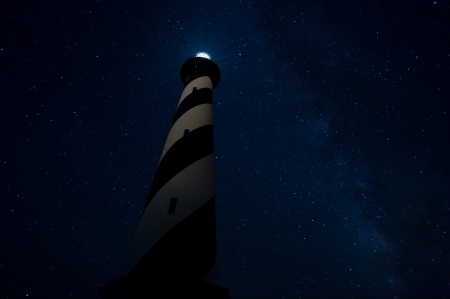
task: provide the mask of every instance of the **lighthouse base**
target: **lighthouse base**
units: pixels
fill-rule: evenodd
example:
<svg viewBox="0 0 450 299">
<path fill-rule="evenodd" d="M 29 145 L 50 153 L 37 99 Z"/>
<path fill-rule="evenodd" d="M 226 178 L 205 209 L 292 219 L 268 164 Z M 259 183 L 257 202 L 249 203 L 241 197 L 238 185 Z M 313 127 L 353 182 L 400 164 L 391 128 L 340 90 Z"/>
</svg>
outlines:
<svg viewBox="0 0 450 299">
<path fill-rule="evenodd" d="M 184 282 L 174 281 L 170 282 L 166 281 L 162 281 L 149 283 L 145 283 L 133 281 L 129 276 L 124 276 L 104 286 L 99 289 L 99 295 L 104 299 L 136 299 L 163 298 L 204 299 L 208 298 L 221 299 L 229 299 L 229 291 L 228 289 L 204 282 Z"/>
</svg>

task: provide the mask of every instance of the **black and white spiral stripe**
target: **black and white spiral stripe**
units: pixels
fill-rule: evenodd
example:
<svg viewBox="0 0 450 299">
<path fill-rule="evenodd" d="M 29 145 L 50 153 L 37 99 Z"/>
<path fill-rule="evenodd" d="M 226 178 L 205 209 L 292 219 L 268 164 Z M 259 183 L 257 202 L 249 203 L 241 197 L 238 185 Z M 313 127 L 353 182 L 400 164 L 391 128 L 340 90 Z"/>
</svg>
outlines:
<svg viewBox="0 0 450 299">
<path fill-rule="evenodd" d="M 210 77 L 202 76 L 189 83 L 184 89 L 174 117 L 172 126 L 168 135 L 161 157 L 138 227 L 133 244 L 129 265 L 129 275 L 138 278 L 155 281 L 171 279 L 178 280 L 201 280 L 210 275 L 215 261 L 216 249 L 214 181 L 213 129 L 212 96 L 212 83 Z"/>
</svg>

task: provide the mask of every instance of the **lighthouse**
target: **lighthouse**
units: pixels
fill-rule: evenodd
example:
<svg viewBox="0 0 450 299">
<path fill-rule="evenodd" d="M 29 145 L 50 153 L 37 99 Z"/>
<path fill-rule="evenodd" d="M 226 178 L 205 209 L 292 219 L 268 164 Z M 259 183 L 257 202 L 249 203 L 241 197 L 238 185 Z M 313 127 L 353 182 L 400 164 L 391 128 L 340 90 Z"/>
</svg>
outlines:
<svg viewBox="0 0 450 299">
<path fill-rule="evenodd" d="M 149 193 L 146 200 L 133 242 L 126 275 L 100 288 L 99 293 L 104 299 L 130 298 L 229 298 L 228 289 L 217 286 L 216 269 L 216 235 L 215 202 L 212 91 L 219 83 L 221 77 L 219 68 L 207 53 L 201 52 L 185 61 L 181 68 L 180 75 L 184 86 L 158 165 Z"/>
</svg>

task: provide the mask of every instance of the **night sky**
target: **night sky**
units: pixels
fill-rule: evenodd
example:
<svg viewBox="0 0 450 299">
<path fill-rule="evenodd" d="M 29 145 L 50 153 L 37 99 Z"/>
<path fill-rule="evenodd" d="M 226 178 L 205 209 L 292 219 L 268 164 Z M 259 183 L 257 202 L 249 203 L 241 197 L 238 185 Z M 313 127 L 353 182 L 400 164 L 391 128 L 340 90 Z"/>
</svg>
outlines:
<svg viewBox="0 0 450 299">
<path fill-rule="evenodd" d="M 340 298 L 450 298 L 450 5 L 442 1 L 285 1 L 52 1 L 15 1 L 3 6 L 0 13 L 0 123 L 0 213 L 0 298 L 97 298 L 98 287 L 123 275 L 124 263 L 183 88 L 179 73 L 182 63 L 199 51 L 208 52 L 221 69 L 222 78 L 214 93 L 214 134 L 219 285 L 229 288 L 231 298 L 299 298 L 317 297 Z"/>
</svg>

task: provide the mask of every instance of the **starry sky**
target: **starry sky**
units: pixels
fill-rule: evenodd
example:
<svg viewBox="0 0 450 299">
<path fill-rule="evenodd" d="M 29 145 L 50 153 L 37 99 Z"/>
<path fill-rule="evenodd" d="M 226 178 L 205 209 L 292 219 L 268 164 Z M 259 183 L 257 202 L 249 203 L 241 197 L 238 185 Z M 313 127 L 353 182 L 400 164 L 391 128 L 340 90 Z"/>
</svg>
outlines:
<svg viewBox="0 0 450 299">
<path fill-rule="evenodd" d="M 221 69 L 222 80 L 214 92 L 214 120 L 218 263 L 219 285 L 229 288 L 231 298 L 441 298 L 450 295 L 450 181 L 449 176 L 450 10 L 445 1 L 335 1 L 331 0 L 303 1 L 202 1 L 41 1 L 20 1 L 4 5 L 0 13 L 0 97 L 1 101 L 0 192 L 1 221 L 0 298 L 97 298 L 97 288 L 123 275 L 124 264 L 183 86 L 179 74 L 182 63 L 199 51 L 207 51 Z"/>
</svg>

